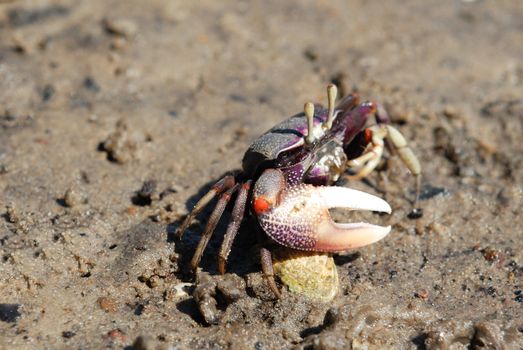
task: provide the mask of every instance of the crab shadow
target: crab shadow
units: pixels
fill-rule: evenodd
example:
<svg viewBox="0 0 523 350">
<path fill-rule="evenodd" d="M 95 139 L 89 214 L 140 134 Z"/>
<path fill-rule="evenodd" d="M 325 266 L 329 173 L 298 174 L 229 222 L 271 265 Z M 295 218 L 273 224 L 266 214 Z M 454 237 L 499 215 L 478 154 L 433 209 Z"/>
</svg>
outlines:
<svg viewBox="0 0 523 350">
<path fill-rule="evenodd" d="M 226 272 L 237 275 L 243 278 L 247 274 L 260 271 L 259 260 L 259 252 L 261 245 L 260 235 L 261 231 L 255 219 L 251 216 L 247 208 L 238 233 L 234 241 L 227 261 Z M 196 283 L 196 273 L 190 269 L 190 263 L 208 220 L 217 202 L 216 197 L 198 214 L 193 223 L 188 228 L 181 239 L 176 238 L 176 232 L 185 218 L 174 222 L 167 227 L 167 241 L 174 244 L 176 253 L 179 257 L 178 262 L 180 269 L 178 273 L 178 278 L 185 282 Z M 208 244 L 202 255 L 199 267 L 202 271 L 208 273 L 217 279 L 222 278 L 217 269 L 219 251 L 229 222 L 236 197 L 233 196 L 220 219 Z M 195 299 L 191 298 L 179 302 L 176 306 L 179 311 L 186 314 L 199 324 L 207 326 L 198 309 Z M 189 213 L 198 200 L 209 191 L 216 181 L 209 181 L 185 202 Z M 193 293 L 195 286 L 188 290 L 189 294 Z"/>
<path fill-rule="evenodd" d="M 261 246 L 260 239 L 263 235 L 256 221 L 250 214 L 246 207 L 245 215 L 231 249 L 227 263 L 227 272 L 243 276 L 249 273 L 258 271 L 258 252 Z M 193 223 L 188 228 L 180 240 L 175 235 L 184 218 L 167 226 L 168 242 L 175 243 L 175 252 L 180 256 L 181 277 L 185 280 L 190 281 L 194 280 L 194 274 L 189 268 L 190 262 L 209 218 L 219 198 L 214 198 L 196 217 Z M 213 275 L 217 275 L 217 260 L 221 244 L 229 222 L 231 218 L 231 212 L 237 196 L 233 196 L 220 219 L 202 256 L 199 266 L 202 270 Z M 188 213 L 192 210 L 197 201 L 205 195 L 218 180 L 213 180 L 205 184 L 185 202 Z M 230 172 L 222 174 L 221 178 Z"/>
</svg>

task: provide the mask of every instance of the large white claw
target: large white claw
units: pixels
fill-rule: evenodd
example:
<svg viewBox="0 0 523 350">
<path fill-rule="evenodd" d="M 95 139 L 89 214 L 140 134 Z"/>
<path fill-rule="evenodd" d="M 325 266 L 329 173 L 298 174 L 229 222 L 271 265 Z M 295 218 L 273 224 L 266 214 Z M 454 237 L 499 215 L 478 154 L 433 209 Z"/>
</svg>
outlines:
<svg viewBox="0 0 523 350">
<path fill-rule="evenodd" d="M 390 213 L 392 209 L 387 202 L 380 198 L 367 193 L 342 187 L 325 187 L 302 184 L 288 188 L 281 188 L 277 195 L 272 191 L 274 187 L 270 186 L 271 191 L 265 191 L 269 186 L 262 180 L 255 188 L 253 202 L 260 224 L 266 233 L 278 243 L 296 249 L 330 252 L 337 252 L 360 247 L 376 242 L 386 236 L 391 230 L 390 226 L 384 227 L 362 222 L 356 223 L 337 223 L 333 221 L 329 213 L 329 208 L 346 208 L 352 210 L 367 210 Z M 271 203 L 265 210 L 258 210 L 264 202 Z M 277 178 L 279 174 L 271 173 L 272 178 Z"/>
<path fill-rule="evenodd" d="M 310 190 L 314 193 L 313 198 L 318 196 L 320 201 L 323 201 L 319 205 L 323 207 L 324 217 L 318 225 L 315 250 L 322 251 L 337 251 L 360 247 L 371 244 L 385 237 L 391 230 L 390 226 L 384 227 L 363 222 L 355 223 L 337 223 L 332 220 L 326 209 L 331 208 L 347 208 L 351 210 L 367 210 L 379 212 L 391 213 L 391 207 L 385 200 L 370 194 L 364 192 L 342 187 L 317 187 Z"/>
</svg>

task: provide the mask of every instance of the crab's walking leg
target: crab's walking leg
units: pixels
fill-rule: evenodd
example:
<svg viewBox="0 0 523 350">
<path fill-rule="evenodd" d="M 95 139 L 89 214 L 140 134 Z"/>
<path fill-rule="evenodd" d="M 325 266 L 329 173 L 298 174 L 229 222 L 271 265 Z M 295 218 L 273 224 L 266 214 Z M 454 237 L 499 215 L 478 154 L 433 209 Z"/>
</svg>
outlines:
<svg viewBox="0 0 523 350">
<path fill-rule="evenodd" d="M 417 158 L 409 146 L 406 140 L 400 132 L 396 129 L 389 125 L 386 126 L 388 131 L 387 140 L 389 140 L 392 145 L 397 152 L 400 158 L 409 170 L 415 177 L 416 181 L 416 195 L 414 204 L 414 208 L 417 208 L 417 206 L 421 188 L 421 166 Z"/>
<path fill-rule="evenodd" d="M 332 84 L 327 85 L 328 105 L 328 118 L 326 122 L 324 123 L 323 127 L 326 129 L 331 129 L 334 119 L 335 102 L 337 95 L 337 89 L 336 85 Z"/>
<path fill-rule="evenodd" d="M 234 176 L 230 175 L 226 175 L 211 187 L 211 188 L 195 205 L 192 210 L 178 229 L 176 233 L 176 238 L 181 238 L 186 229 L 187 229 L 194 219 L 213 198 L 217 195 L 221 193 L 225 190 L 227 190 L 235 185 L 235 181 Z"/>
<path fill-rule="evenodd" d="M 232 245 L 244 216 L 246 203 L 248 198 L 248 194 L 251 186 L 252 181 L 250 180 L 241 185 L 233 210 L 232 215 L 232 219 L 228 226 L 223 242 L 220 249 L 218 260 L 218 270 L 220 274 L 225 274 L 225 268 L 228 256 L 230 252 Z"/>
<path fill-rule="evenodd" d="M 281 298 L 281 293 L 276 284 L 274 278 L 274 274 L 272 262 L 272 256 L 269 250 L 265 248 L 261 248 L 260 252 L 261 264 L 264 277 L 265 277 L 270 288 L 277 298 Z"/>
<path fill-rule="evenodd" d="M 364 134 L 366 139 L 369 143 L 364 153 L 360 156 L 347 162 L 348 166 L 355 174 L 348 177 L 354 179 L 360 179 L 366 176 L 376 168 L 383 154 L 384 146 L 384 139 L 388 140 L 404 164 L 415 177 L 416 181 L 416 196 L 413 207 L 417 207 L 418 200 L 421 186 L 421 167 L 419 162 L 403 136 L 399 131 L 390 125 L 378 124 L 365 129 Z"/>
<path fill-rule="evenodd" d="M 348 176 L 351 179 L 358 180 L 364 178 L 372 172 L 379 163 L 383 154 L 384 146 L 384 138 L 388 135 L 386 130 L 383 126 L 375 125 L 364 130 L 365 139 L 368 143 L 366 149 L 362 155 L 354 159 L 348 161 L 347 166 L 356 174 Z"/>
<path fill-rule="evenodd" d="M 238 188 L 238 183 L 221 195 L 220 198 L 207 223 L 204 231 L 196 249 L 190 264 L 192 270 L 195 271 L 198 266 L 201 259 L 203 253 L 212 235 L 217 224 L 223 213 L 223 212 L 231 198 L 231 197 Z"/>
</svg>

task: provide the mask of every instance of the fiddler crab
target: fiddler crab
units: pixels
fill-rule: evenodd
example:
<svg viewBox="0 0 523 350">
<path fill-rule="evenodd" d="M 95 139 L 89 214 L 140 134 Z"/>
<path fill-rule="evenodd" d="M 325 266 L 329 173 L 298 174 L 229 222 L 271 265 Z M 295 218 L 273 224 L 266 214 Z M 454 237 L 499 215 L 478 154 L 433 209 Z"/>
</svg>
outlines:
<svg viewBox="0 0 523 350">
<path fill-rule="evenodd" d="M 416 157 L 399 131 L 389 124 L 389 117 L 382 106 L 372 102 L 361 102 L 357 94 L 349 94 L 336 106 L 337 87 L 331 84 L 327 87 L 328 107 L 307 102 L 303 111 L 278 124 L 255 140 L 244 154 L 241 173 L 223 176 L 196 204 L 177 231 L 176 236 L 181 238 L 198 213 L 215 197 L 220 196 L 207 223 L 190 264 L 192 270 L 196 270 L 204 251 L 227 204 L 236 195 L 231 221 L 228 225 L 218 257 L 218 271 L 224 275 L 227 260 L 233 242 L 246 212 L 254 214 L 261 228 L 269 238 L 268 243 L 261 248 L 260 255 L 262 271 L 270 288 L 276 297 L 281 298 L 281 293 L 275 281 L 275 271 L 290 290 L 313 296 L 324 283 L 335 292 L 328 293 L 318 292 L 326 299 L 334 297 L 338 281 L 335 265 L 330 254 L 369 245 L 385 237 L 391 230 L 390 226 L 384 227 L 362 222 L 352 223 L 335 223 L 329 213 L 329 208 L 341 208 L 391 213 L 391 206 L 384 200 L 364 192 L 332 185 L 347 171 L 349 179 L 361 179 L 373 171 L 381 160 L 387 143 L 416 178 L 416 197 L 413 204 L 416 209 L 420 190 L 421 168 Z M 284 247 L 288 253 L 273 260 L 270 247 Z M 366 128 L 367 120 L 375 117 L 376 123 Z"/>
</svg>

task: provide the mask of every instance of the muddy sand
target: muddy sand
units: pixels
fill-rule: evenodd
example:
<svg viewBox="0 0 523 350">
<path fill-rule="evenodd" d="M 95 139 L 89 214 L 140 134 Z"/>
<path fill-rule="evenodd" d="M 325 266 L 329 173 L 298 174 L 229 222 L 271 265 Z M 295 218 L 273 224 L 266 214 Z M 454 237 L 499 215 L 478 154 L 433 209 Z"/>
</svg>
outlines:
<svg viewBox="0 0 523 350">
<path fill-rule="evenodd" d="M 0 1 L 0 348 L 9 349 L 291 349 L 523 349 L 523 144 L 523 7 L 520 1 L 296 1 L 20 1 Z M 285 118 L 300 111 L 305 101 L 325 102 L 325 85 L 334 81 L 345 95 L 353 90 L 385 106 L 423 165 L 422 218 L 408 219 L 414 187 L 412 177 L 396 157 L 391 157 L 365 181 L 341 180 L 341 184 L 378 195 L 391 203 L 393 215 L 366 215 L 373 222 L 394 227 L 382 242 L 335 257 L 341 290 L 331 303 L 314 302 L 283 289 L 283 298 L 275 301 L 260 272 L 255 223 L 246 219 L 232 250 L 226 276 L 217 274 L 216 255 L 230 215 L 229 209 L 204 255 L 196 281 L 184 273 L 211 209 L 206 209 L 180 242 L 173 235 L 196 200 L 225 172 L 239 168 L 244 151 L 257 136 Z M 206 307 L 194 301 L 194 290 L 203 291 Z M 342 211 L 335 214 L 339 220 L 354 220 L 359 217 Z"/>
</svg>

